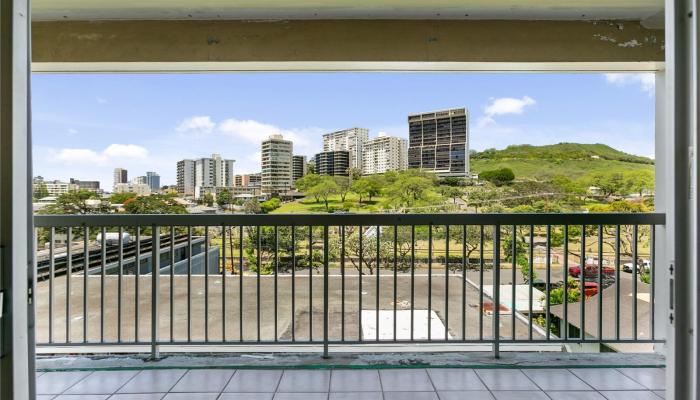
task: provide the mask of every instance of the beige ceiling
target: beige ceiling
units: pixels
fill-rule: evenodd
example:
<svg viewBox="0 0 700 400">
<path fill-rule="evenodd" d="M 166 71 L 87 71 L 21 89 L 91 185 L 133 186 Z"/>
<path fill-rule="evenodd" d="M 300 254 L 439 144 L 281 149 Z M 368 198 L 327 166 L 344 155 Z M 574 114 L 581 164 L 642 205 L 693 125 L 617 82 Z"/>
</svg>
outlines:
<svg viewBox="0 0 700 400">
<path fill-rule="evenodd" d="M 557 20 L 603 19 L 658 20 L 663 12 L 664 0 L 293 0 L 70 0 L 32 0 L 33 20 L 147 19 L 371 19 L 534 19 Z"/>
</svg>

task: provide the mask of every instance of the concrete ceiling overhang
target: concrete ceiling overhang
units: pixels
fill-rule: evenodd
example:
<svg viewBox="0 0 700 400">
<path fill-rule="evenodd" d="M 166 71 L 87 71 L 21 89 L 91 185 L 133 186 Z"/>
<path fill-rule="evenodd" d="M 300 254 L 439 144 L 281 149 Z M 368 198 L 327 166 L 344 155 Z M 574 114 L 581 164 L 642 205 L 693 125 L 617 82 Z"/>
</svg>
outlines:
<svg viewBox="0 0 700 400">
<path fill-rule="evenodd" d="M 32 0 L 32 14 L 34 20 L 105 20 L 202 19 L 206 20 L 217 19 L 225 20 L 238 19 L 441 19 L 590 20 L 603 19 L 651 21 L 658 20 L 663 11 L 664 0 L 157 0 Z"/>
</svg>

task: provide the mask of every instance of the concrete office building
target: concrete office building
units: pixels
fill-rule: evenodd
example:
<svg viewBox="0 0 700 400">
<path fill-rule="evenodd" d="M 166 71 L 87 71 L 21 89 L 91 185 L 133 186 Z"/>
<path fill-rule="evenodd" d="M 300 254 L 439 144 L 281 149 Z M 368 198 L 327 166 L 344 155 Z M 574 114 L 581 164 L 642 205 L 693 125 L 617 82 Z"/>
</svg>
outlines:
<svg viewBox="0 0 700 400">
<path fill-rule="evenodd" d="M 315 173 L 320 175 L 341 176 L 348 176 L 348 174 L 350 155 L 348 151 L 329 151 L 316 154 L 314 158 L 315 167 Z"/>
<path fill-rule="evenodd" d="M 293 173 L 293 181 L 295 182 L 302 177 L 307 174 L 307 156 L 295 155 L 293 157 L 293 163 L 292 167 Z"/>
<path fill-rule="evenodd" d="M 460 108 L 417 114 L 408 116 L 409 132 L 408 167 L 434 172 L 439 176 L 446 176 L 467 177 L 469 173 L 469 137 L 468 124 L 469 118 L 468 111 L 464 108 Z"/>
<path fill-rule="evenodd" d="M 291 141 L 284 139 L 282 135 L 272 135 L 266 140 L 262 142 L 262 168 L 261 183 L 262 193 L 267 194 L 278 194 L 288 192 L 292 187 L 292 167 L 293 145 Z"/>
<path fill-rule="evenodd" d="M 323 152 L 344 151 L 349 152 L 349 166 L 352 168 L 362 169 L 362 152 L 364 142 L 368 140 L 368 128 L 353 128 L 325 134 L 323 136 Z"/>
<path fill-rule="evenodd" d="M 408 143 L 406 139 L 388 136 L 379 136 L 379 137 L 366 141 L 363 148 L 363 158 L 362 171 L 364 175 L 378 174 L 390 171 L 399 171 L 407 169 L 408 165 Z"/>
<path fill-rule="evenodd" d="M 242 174 L 234 176 L 234 187 L 261 187 L 261 176 L 260 172 L 255 174 Z"/>
<path fill-rule="evenodd" d="M 195 161 L 190 159 L 186 159 L 177 162 L 177 182 L 176 186 L 178 194 L 182 196 L 194 196 L 195 188 Z"/>
<path fill-rule="evenodd" d="M 146 182 L 149 186 L 152 192 L 156 192 L 160 190 L 160 177 L 157 173 L 152 171 L 148 171 L 147 173 L 146 171 Z"/>
<path fill-rule="evenodd" d="M 70 183 L 77 185 L 79 190 L 85 190 L 90 191 L 96 193 L 102 193 L 100 186 L 100 181 L 84 181 L 72 178 L 70 178 Z"/>
<path fill-rule="evenodd" d="M 120 183 L 115 185 L 114 190 L 115 193 L 134 193 L 139 196 L 147 196 L 151 194 L 151 190 L 148 184 L 142 183 L 130 182 L 132 183 Z"/>
<path fill-rule="evenodd" d="M 120 168 L 116 168 L 114 169 L 113 178 L 113 186 L 115 186 L 120 183 L 127 183 L 128 181 L 128 173 L 126 169 Z"/>
</svg>

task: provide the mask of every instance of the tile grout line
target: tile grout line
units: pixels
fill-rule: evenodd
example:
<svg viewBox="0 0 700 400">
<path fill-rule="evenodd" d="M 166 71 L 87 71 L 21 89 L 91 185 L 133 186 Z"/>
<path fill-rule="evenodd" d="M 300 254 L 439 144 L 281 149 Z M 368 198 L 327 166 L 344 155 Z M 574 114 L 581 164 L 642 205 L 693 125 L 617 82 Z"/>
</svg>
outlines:
<svg viewBox="0 0 700 400">
<path fill-rule="evenodd" d="M 82 378 L 78 380 L 71 385 L 64 389 L 61 393 L 57 394 L 53 394 L 54 398 L 55 398 L 66 393 L 68 390 L 76 385 L 86 379 L 94 373 L 94 371 L 93 371 L 89 373 Z"/>
<path fill-rule="evenodd" d="M 492 399 L 494 399 L 496 398 L 491 389 L 482 378 L 478 373 L 478 371 L 474 369 L 473 370 L 477 377 L 482 383 L 489 393 L 491 395 Z"/>
<path fill-rule="evenodd" d="M 539 389 L 541 393 L 543 393 L 545 397 L 551 399 L 551 396 L 548 395 L 546 391 L 542 389 L 542 387 L 535 382 L 534 379 L 533 379 L 524 372 L 523 371 L 522 369 L 518 369 L 519 372 L 523 375 L 530 381 Z"/>
</svg>

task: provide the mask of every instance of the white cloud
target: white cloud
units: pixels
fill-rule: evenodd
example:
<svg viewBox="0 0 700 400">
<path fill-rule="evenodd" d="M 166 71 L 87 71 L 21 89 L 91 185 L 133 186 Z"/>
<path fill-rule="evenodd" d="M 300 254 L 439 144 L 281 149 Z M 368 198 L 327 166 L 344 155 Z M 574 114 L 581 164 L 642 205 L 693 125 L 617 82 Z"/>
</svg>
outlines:
<svg viewBox="0 0 700 400">
<path fill-rule="evenodd" d="M 108 103 L 108 100 L 104 98 L 100 97 L 97 97 L 96 100 L 98 104 L 104 104 Z"/>
<path fill-rule="evenodd" d="M 79 165 L 77 164 L 104 166 L 129 160 L 140 160 L 148 157 L 148 151 L 143 147 L 131 144 L 112 144 L 100 152 L 91 149 L 77 148 L 49 149 L 49 155 L 50 161 L 65 165 Z"/>
<path fill-rule="evenodd" d="M 621 86 L 639 85 L 642 91 L 646 92 L 650 95 L 654 94 L 655 87 L 655 79 L 654 74 L 650 73 L 608 73 L 604 74 L 606 82 L 613 85 L 623 87 Z"/>
<path fill-rule="evenodd" d="M 126 158 L 139 159 L 144 159 L 148 157 L 148 150 L 143 147 L 137 145 L 129 144 L 111 144 L 103 151 L 103 155 L 109 158 L 114 159 L 122 159 Z"/>
<path fill-rule="evenodd" d="M 176 127 L 176 131 L 183 133 L 211 133 L 215 127 L 216 124 L 213 122 L 210 116 L 192 116 L 181 121 L 179 125 Z"/>
<path fill-rule="evenodd" d="M 532 98 L 528 96 L 524 96 L 521 98 L 512 98 L 508 97 L 500 98 L 492 98 L 484 109 L 484 115 L 478 120 L 477 125 L 482 126 L 495 122 L 494 117 L 498 115 L 515 114 L 522 114 L 526 107 L 532 106 L 536 104 L 536 101 Z"/>
<path fill-rule="evenodd" d="M 78 130 L 73 128 L 69 128 L 68 131 L 69 135 L 74 135 L 78 133 L 79 132 Z"/>
</svg>

